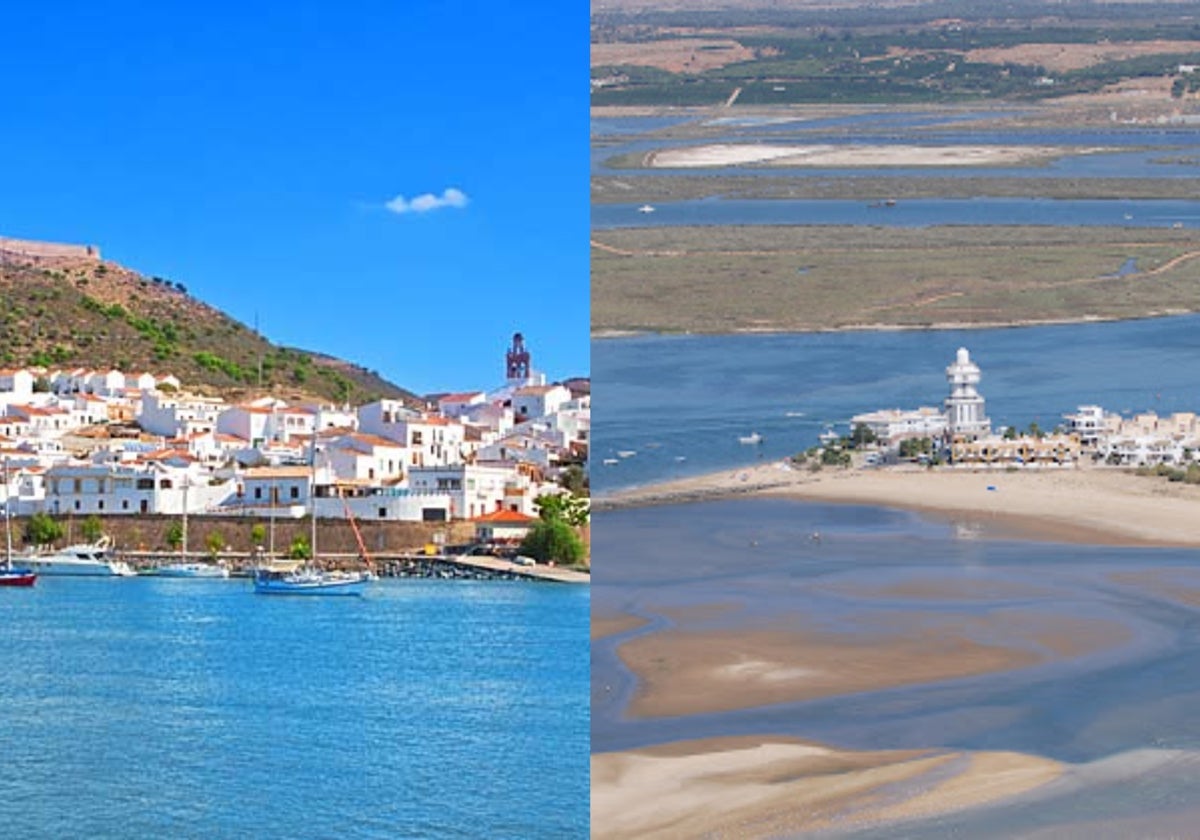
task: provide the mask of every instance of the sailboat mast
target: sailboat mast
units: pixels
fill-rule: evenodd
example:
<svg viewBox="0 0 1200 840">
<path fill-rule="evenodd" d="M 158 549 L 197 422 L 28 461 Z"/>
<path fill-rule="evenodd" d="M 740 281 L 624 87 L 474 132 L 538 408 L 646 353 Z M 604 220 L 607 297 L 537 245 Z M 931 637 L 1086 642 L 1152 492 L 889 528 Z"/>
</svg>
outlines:
<svg viewBox="0 0 1200 840">
<path fill-rule="evenodd" d="M 11 523 L 11 502 L 12 496 L 9 481 L 9 469 L 8 460 L 6 456 L 3 463 L 3 470 L 5 490 L 5 534 L 6 544 L 5 565 L 6 569 L 10 569 L 12 565 L 12 546 Z"/>
<path fill-rule="evenodd" d="M 318 406 L 314 423 L 311 448 L 310 495 L 311 529 L 310 546 L 311 561 L 315 562 L 317 557 L 317 521 L 316 498 L 316 480 L 317 444 L 321 417 L 320 406 Z"/>
<path fill-rule="evenodd" d="M 276 482 L 272 481 L 269 493 L 269 532 L 268 557 L 273 558 L 275 551 L 275 506 L 278 501 L 278 490 Z"/>
<path fill-rule="evenodd" d="M 182 554 L 181 559 L 185 563 L 187 559 L 188 537 L 187 527 L 188 521 L 187 517 L 188 487 L 188 478 L 185 473 L 183 480 L 182 531 L 181 550 Z"/>
</svg>

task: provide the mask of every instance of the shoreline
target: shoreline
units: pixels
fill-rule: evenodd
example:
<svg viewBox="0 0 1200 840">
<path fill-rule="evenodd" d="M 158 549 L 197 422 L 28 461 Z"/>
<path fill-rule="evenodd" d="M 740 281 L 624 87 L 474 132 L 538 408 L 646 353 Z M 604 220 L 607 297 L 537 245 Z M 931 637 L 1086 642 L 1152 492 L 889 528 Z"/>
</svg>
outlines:
<svg viewBox="0 0 1200 840">
<path fill-rule="evenodd" d="M 617 491 L 594 500 L 594 509 L 601 511 L 669 504 L 685 504 L 741 498 L 786 498 L 804 502 L 863 505 L 905 510 L 963 527 L 970 535 L 990 539 L 1021 539 L 1045 542 L 1146 547 L 1200 547 L 1200 519 L 1194 512 L 1200 505 L 1200 488 L 1133 474 L 1123 469 L 1095 467 L 1019 471 L 945 468 L 933 470 L 908 466 L 809 472 L 777 461 Z"/>
<path fill-rule="evenodd" d="M 1164 310 L 1126 317 L 1082 316 L 1074 318 L 1037 319 L 979 322 L 933 322 L 926 324 L 871 323 L 806 329 L 793 329 L 785 327 L 748 327 L 719 331 L 695 330 L 670 330 L 604 328 L 591 331 L 591 340 L 615 340 L 659 336 L 723 336 L 842 333 L 853 332 L 893 332 L 1010 329 L 1032 327 L 1131 322 L 1196 314 L 1195 310 Z"/>
</svg>

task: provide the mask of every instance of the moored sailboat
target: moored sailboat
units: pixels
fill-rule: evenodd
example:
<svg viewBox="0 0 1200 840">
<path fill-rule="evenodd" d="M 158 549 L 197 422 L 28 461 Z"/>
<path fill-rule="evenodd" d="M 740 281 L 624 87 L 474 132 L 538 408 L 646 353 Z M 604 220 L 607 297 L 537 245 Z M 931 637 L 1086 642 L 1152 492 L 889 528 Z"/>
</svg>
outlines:
<svg viewBox="0 0 1200 840">
<path fill-rule="evenodd" d="M 315 495 L 317 430 L 321 427 L 319 421 L 315 425 L 312 443 L 310 493 L 311 535 L 309 553 L 313 563 L 289 566 L 269 565 L 256 569 L 254 573 L 254 591 L 259 594 L 272 595 L 306 595 L 359 596 L 363 594 L 367 583 L 375 577 L 370 567 L 370 560 L 360 533 L 344 499 L 343 503 L 359 546 L 360 556 L 367 566 L 366 571 L 346 571 L 325 569 L 315 563 L 317 556 L 317 528 Z"/>
<path fill-rule="evenodd" d="M 35 584 L 37 577 L 36 573 L 30 569 L 14 567 L 12 561 L 11 515 L 10 509 L 11 497 L 9 490 L 8 465 L 6 459 L 4 466 L 5 502 L 5 562 L 3 568 L 0 568 L 0 586 L 11 587 L 29 587 Z"/>
</svg>

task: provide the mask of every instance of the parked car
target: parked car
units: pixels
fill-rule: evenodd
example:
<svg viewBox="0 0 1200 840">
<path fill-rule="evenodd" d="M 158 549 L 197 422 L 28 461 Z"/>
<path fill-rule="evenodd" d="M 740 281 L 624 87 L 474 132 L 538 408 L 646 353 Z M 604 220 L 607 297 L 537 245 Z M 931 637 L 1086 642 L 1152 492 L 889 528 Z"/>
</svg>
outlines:
<svg viewBox="0 0 1200 840">
<path fill-rule="evenodd" d="M 536 560 L 530 557 L 522 555 L 517 555 L 512 558 L 512 562 L 518 565 L 525 566 L 532 566 L 536 565 Z"/>
</svg>

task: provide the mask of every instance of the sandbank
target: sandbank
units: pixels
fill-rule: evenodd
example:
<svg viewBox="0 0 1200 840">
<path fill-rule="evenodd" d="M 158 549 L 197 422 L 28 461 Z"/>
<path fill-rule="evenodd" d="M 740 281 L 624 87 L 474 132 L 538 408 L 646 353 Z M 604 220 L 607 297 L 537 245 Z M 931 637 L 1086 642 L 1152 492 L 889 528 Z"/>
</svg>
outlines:
<svg viewBox="0 0 1200 840">
<path fill-rule="evenodd" d="M 619 646 L 617 653 L 624 664 L 638 679 L 638 688 L 627 709 L 631 717 L 668 717 L 719 712 L 996 673 L 1093 653 L 1125 642 L 1131 633 L 1122 625 L 1104 620 L 1046 615 L 1036 610 L 992 612 L 983 617 L 919 610 L 864 615 L 853 631 L 736 628 L 698 631 L 673 629 L 637 637 Z"/>
<path fill-rule="evenodd" d="M 599 499 L 595 507 L 691 502 L 743 496 L 778 496 L 813 501 L 875 505 L 929 513 L 981 529 L 985 535 L 1080 543 L 1150 546 L 1200 546 L 1200 488 L 1155 477 L 1137 476 L 1125 470 L 1093 467 L 1019 471 L 905 467 L 866 469 L 824 469 L 816 473 L 777 462 L 619 491 Z"/>
<path fill-rule="evenodd" d="M 675 744 L 621 753 L 604 753 L 592 756 L 592 837 L 600 838 L 711 836 L 763 837 L 788 835 L 825 828 L 846 828 L 948 813 L 1010 798 L 1037 788 L 1059 778 L 1065 768 L 1055 760 L 1008 752 L 856 751 L 836 750 L 791 739 L 728 738 Z"/>
<path fill-rule="evenodd" d="M 696 168 L 759 165 L 790 167 L 850 167 L 995 166 L 1024 164 L 1069 154 L 1088 154 L 1106 150 L 1101 148 L 1084 148 L 1045 146 L 962 145 L 930 146 L 907 145 L 759 144 L 712 144 L 654 151 L 645 156 L 645 165 L 656 168 Z"/>
</svg>

